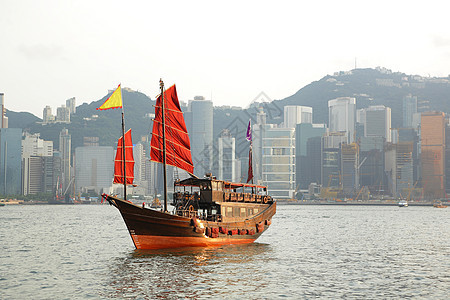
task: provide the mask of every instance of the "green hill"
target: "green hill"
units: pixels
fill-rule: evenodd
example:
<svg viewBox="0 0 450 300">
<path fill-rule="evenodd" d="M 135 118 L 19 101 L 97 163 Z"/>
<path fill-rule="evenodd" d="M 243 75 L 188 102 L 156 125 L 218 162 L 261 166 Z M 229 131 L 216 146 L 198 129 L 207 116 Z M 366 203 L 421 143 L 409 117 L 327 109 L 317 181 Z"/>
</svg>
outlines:
<svg viewBox="0 0 450 300">
<path fill-rule="evenodd" d="M 450 78 L 432 78 L 395 72 L 382 68 L 375 69 L 357 69 L 326 76 L 305 86 L 291 96 L 284 99 L 262 104 L 267 115 L 267 123 L 281 123 L 283 119 L 283 109 L 285 105 L 304 105 L 313 107 L 313 123 L 328 123 L 328 100 L 340 97 L 356 97 L 357 109 L 375 105 L 384 105 L 392 108 L 392 127 L 402 127 L 402 100 L 404 96 L 411 94 L 418 97 L 420 111 L 435 110 L 450 113 Z M 72 138 L 72 148 L 83 146 L 83 136 L 95 136 L 100 138 L 100 145 L 115 146 L 117 139 L 121 134 L 121 110 L 96 111 L 96 110 L 107 98 L 109 94 L 100 99 L 89 104 L 83 104 L 77 107 L 76 114 L 71 115 L 71 124 L 41 124 L 39 118 L 28 113 L 18 113 L 7 111 L 10 127 L 19 127 L 31 132 L 40 132 L 43 139 L 54 141 L 54 148 L 58 149 L 60 131 L 64 128 L 68 128 Z M 245 140 L 245 131 L 250 118 L 256 121 L 256 114 L 260 104 L 254 103 L 247 109 L 235 109 L 228 107 L 214 107 L 214 138 L 218 138 L 223 129 L 228 129 L 236 139 L 237 157 L 246 157 L 248 150 L 248 145 Z M 126 128 L 132 128 L 133 139 L 136 143 L 142 136 L 151 134 L 151 118 L 147 115 L 153 113 L 155 102 L 144 94 L 126 89 L 122 89 Z"/>
<path fill-rule="evenodd" d="M 99 144 L 102 146 L 115 146 L 119 137 L 121 136 L 121 109 L 114 109 L 103 111 L 96 110 L 111 94 L 107 94 L 102 99 L 86 104 L 82 104 L 76 108 L 76 113 L 71 115 L 71 124 L 58 123 L 46 124 L 35 123 L 28 128 L 31 133 L 40 132 L 41 136 L 44 140 L 53 140 L 55 149 L 59 149 L 59 133 L 64 128 L 68 128 L 72 138 L 72 149 L 83 145 L 83 137 L 99 137 Z M 126 129 L 132 128 L 133 141 L 139 141 L 141 136 L 150 134 L 151 128 L 151 118 L 147 115 L 154 112 L 154 106 L 155 102 L 142 93 L 123 89 L 122 94 L 124 106 L 125 124 Z"/>
</svg>

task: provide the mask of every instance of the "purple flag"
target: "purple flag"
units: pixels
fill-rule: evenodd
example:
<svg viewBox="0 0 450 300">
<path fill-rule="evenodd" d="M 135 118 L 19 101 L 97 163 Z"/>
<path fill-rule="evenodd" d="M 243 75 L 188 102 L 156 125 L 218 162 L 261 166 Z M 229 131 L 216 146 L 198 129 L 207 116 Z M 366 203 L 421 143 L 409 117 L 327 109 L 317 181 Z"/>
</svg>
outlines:
<svg viewBox="0 0 450 300">
<path fill-rule="evenodd" d="M 246 135 L 246 139 L 251 142 L 252 140 L 252 135 L 251 124 L 251 120 L 249 120 L 247 131 Z"/>
</svg>

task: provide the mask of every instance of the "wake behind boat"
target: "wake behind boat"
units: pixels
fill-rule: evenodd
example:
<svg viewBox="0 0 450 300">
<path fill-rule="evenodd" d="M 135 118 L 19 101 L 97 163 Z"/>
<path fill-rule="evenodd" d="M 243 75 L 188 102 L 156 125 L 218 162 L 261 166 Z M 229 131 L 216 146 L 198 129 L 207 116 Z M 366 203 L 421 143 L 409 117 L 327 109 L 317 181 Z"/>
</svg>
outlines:
<svg viewBox="0 0 450 300">
<path fill-rule="evenodd" d="M 178 100 L 175 85 L 166 90 L 161 80 L 161 94 L 157 99 L 151 144 L 151 160 L 164 164 L 164 207 L 161 211 L 134 204 L 125 199 L 103 194 L 103 198 L 120 211 L 136 248 L 141 249 L 156 249 L 186 247 L 203 247 L 236 244 L 252 243 L 270 226 L 272 217 L 276 212 L 276 203 L 267 193 L 267 187 L 253 184 L 235 183 L 218 180 L 209 173 L 203 178 L 194 177 L 190 148 L 190 143 L 183 116 Z M 123 137 L 119 138 L 115 167 L 114 183 L 124 183 L 124 195 L 126 195 L 126 185 L 132 184 L 133 167 L 131 132 L 124 133 L 124 120 L 122 111 L 122 125 Z M 171 165 L 187 171 L 193 177 L 183 180 L 174 181 L 173 210 L 169 212 L 167 206 L 167 186 L 166 165 Z M 100 109 L 104 109 L 122 107 L 120 86 L 105 102 Z M 109 107 L 107 102 L 117 93 L 120 97 L 120 105 L 116 102 Z M 249 180 L 253 176 L 251 165 L 251 145 L 250 147 Z M 249 137 L 250 123 L 246 136 Z"/>
</svg>

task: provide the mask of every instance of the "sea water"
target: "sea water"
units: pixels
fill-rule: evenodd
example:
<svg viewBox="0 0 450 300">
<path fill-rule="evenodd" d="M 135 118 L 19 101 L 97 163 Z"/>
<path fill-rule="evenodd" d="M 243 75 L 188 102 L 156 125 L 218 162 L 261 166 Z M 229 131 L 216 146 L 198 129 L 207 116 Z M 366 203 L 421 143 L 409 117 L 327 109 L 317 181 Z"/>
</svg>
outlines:
<svg viewBox="0 0 450 300">
<path fill-rule="evenodd" d="M 361 299 L 413 297 L 431 299 L 450 299 L 450 209 L 440 209 L 429 207 L 325 206 L 278 205 L 271 227 L 253 244 L 215 248 L 148 251 L 136 251 L 119 212 L 109 205 L 21 205 L 0 207 L 0 299 L 95 299 L 116 298 L 125 299 L 184 298 L 243 299 L 356 298 Z"/>
</svg>

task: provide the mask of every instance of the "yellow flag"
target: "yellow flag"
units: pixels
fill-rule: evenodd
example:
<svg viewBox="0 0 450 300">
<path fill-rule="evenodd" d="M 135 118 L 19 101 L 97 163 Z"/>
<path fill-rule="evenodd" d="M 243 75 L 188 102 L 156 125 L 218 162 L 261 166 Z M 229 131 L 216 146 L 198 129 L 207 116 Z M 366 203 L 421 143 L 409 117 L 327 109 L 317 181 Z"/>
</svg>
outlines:
<svg viewBox="0 0 450 300">
<path fill-rule="evenodd" d="M 110 109 L 121 108 L 122 106 L 122 101 L 121 86 L 119 83 L 119 86 L 117 88 L 111 95 L 97 110 L 105 110 Z"/>
</svg>

